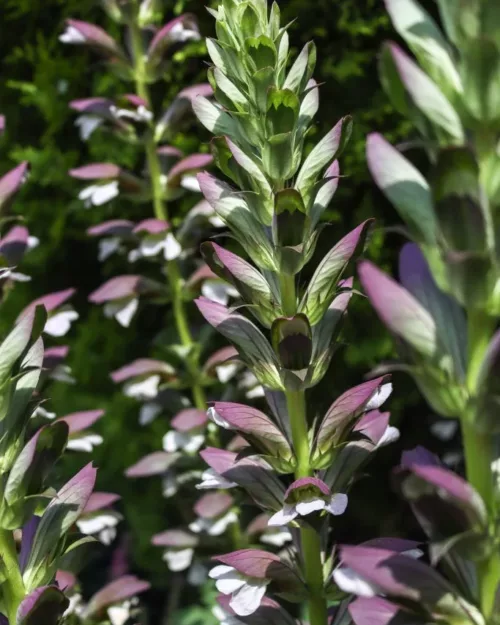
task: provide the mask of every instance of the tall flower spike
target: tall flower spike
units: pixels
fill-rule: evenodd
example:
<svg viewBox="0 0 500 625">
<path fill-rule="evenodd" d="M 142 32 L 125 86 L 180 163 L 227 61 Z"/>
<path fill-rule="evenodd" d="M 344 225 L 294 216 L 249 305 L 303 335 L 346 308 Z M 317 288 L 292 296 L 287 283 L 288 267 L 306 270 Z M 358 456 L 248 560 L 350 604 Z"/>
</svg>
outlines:
<svg viewBox="0 0 500 625">
<path fill-rule="evenodd" d="M 236 311 L 201 298 L 196 302 L 203 317 L 235 346 L 239 357 L 266 390 L 273 417 L 237 403 L 215 402 L 209 410 L 209 417 L 218 427 L 238 432 L 248 443 L 241 460 L 209 449 L 202 454 L 212 470 L 201 486 L 236 484 L 248 492 L 258 504 L 271 512 L 270 525 L 300 525 L 299 553 L 295 559 L 307 584 L 307 601 L 311 625 L 327 625 L 326 546 L 321 543 L 321 527 L 346 509 L 347 495 L 336 487 L 348 488 L 362 462 L 351 455 L 355 446 L 363 448 L 363 461 L 376 449 L 388 427 L 388 416 L 376 410 L 392 390 L 386 379 L 374 380 L 361 398 L 340 415 L 327 415 L 316 433 L 310 427 L 305 391 L 314 388 L 327 372 L 353 290 L 349 273 L 364 247 L 371 225 L 370 219 L 348 234 L 324 256 L 308 285 L 298 286 L 297 274 L 312 260 L 321 230 L 319 222 L 339 184 L 339 158 L 351 134 L 351 118 L 345 116 L 305 157 L 305 140 L 319 106 L 319 89 L 312 76 L 317 58 L 314 43 L 307 44 L 290 67 L 288 31 L 280 25 L 280 9 L 275 1 L 270 8 L 265 0 L 250 0 L 246 2 L 223 2 L 211 13 L 216 21 L 217 38 L 206 40 L 213 66 L 207 72 L 216 102 L 199 95 L 192 104 L 201 123 L 215 135 L 211 143 L 215 163 L 230 183 L 203 172 L 197 176 L 203 194 L 221 220 L 225 222 L 238 246 L 230 251 L 212 242 L 203 244 L 202 251 L 211 269 L 236 288 L 245 305 Z M 254 587 L 227 562 L 212 573 L 221 592 L 232 595 L 229 605 L 238 614 L 247 616 L 259 606 L 266 588 L 272 593 L 274 584 L 260 583 Z M 266 561 L 261 551 L 252 553 L 257 567 Z M 278 476 L 289 474 L 287 491 Z M 274 472 L 280 488 L 276 488 L 267 468 Z M 250 458 L 260 469 L 243 463 Z M 240 593 L 249 600 L 239 602 Z M 388 440 L 396 438 L 391 430 Z"/>
</svg>

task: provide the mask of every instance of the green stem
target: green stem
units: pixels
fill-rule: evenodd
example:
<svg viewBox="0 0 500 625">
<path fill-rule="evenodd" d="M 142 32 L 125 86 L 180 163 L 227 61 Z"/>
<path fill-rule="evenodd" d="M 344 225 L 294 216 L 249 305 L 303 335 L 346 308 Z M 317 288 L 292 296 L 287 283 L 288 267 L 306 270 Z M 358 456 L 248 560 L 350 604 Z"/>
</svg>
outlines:
<svg viewBox="0 0 500 625">
<path fill-rule="evenodd" d="M 182 279 L 177 260 L 172 260 L 167 263 L 167 278 L 171 294 L 175 324 L 181 343 L 189 352 L 186 360 L 187 368 L 191 378 L 191 389 L 195 406 L 201 410 L 206 410 L 206 400 L 203 388 L 198 382 L 199 374 L 198 354 L 193 351 L 194 343 L 187 319 L 182 290 Z M 151 180 L 154 212 L 157 219 L 168 221 L 168 208 L 163 196 L 163 187 L 161 179 L 161 167 L 153 132 L 151 128 L 145 139 L 145 145 L 148 168 Z M 150 93 L 146 79 L 145 56 L 141 30 L 134 19 L 129 24 L 134 60 L 134 70 L 137 93 L 146 103 L 149 110 L 152 110 Z"/>
<path fill-rule="evenodd" d="M 327 625 L 327 603 L 323 593 L 324 585 L 321 542 L 320 535 L 312 528 L 302 527 L 300 531 L 305 580 L 309 590 L 308 608 L 310 625 Z M 313 471 L 310 466 L 310 455 L 305 395 L 305 391 L 287 391 L 286 396 L 288 413 L 291 425 L 293 446 L 297 462 L 295 474 L 296 479 L 313 475 Z"/>
<path fill-rule="evenodd" d="M 0 569 L 5 575 L 5 580 L 1 586 L 2 595 L 10 625 L 15 625 L 17 612 L 19 606 L 25 595 L 25 590 L 23 581 L 19 566 L 16 547 L 12 531 L 0 530 Z"/>
<path fill-rule="evenodd" d="M 284 315 L 290 317 L 296 314 L 297 304 L 296 297 L 295 276 L 289 274 L 281 273 L 279 277 L 280 281 L 281 304 Z"/>
<path fill-rule="evenodd" d="M 495 486 L 491 465 L 494 459 L 493 436 L 478 429 L 476 425 L 476 416 L 473 400 L 469 407 L 462 416 L 461 421 L 462 433 L 465 457 L 467 479 L 483 498 L 491 519 L 495 514 Z M 494 320 L 483 312 L 477 311 L 468 311 L 468 354 L 467 387 L 472 401 L 478 390 L 479 375 L 481 364 L 495 328 Z M 493 609 L 496 591 L 500 580 L 500 556 L 494 551 L 492 555 L 477 564 L 477 570 L 481 608 L 485 616 L 490 616 Z"/>
</svg>

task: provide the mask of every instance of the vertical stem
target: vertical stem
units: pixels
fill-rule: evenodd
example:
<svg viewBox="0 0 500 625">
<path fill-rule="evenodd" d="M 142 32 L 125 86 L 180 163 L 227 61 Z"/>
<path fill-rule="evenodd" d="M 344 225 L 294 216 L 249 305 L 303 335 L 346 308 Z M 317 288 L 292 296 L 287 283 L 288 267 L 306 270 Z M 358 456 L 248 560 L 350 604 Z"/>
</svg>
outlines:
<svg viewBox="0 0 500 625">
<path fill-rule="evenodd" d="M 188 371 L 191 377 L 191 388 L 194 405 L 201 410 L 206 410 L 206 401 L 203 387 L 198 383 L 199 371 L 198 354 L 193 352 L 194 343 L 189 326 L 183 299 L 181 274 L 176 260 L 172 260 L 167 263 L 167 269 L 166 273 L 171 293 L 173 310 L 176 327 L 182 345 L 190 351 L 186 362 Z M 168 220 L 168 209 L 163 197 L 163 187 L 161 179 L 161 168 L 157 150 L 157 146 L 151 128 L 145 139 L 146 157 L 151 180 L 154 212 L 157 219 Z M 129 24 L 134 60 L 134 70 L 136 87 L 138 95 L 146 102 L 148 109 L 152 110 L 151 101 L 148 85 L 145 76 L 145 51 L 143 45 L 141 29 L 133 18 Z"/>
<path fill-rule="evenodd" d="M 314 529 L 305 527 L 300 530 L 305 579 L 310 592 L 308 604 L 310 625 L 327 625 L 327 603 L 322 591 L 324 587 L 322 554 L 320 536 Z M 286 396 L 288 413 L 291 425 L 293 446 L 297 462 L 295 474 L 296 479 L 313 475 L 309 460 L 310 455 L 305 395 L 305 391 L 287 391 Z"/>
<path fill-rule="evenodd" d="M 476 416 L 473 406 L 465 412 L 461 419 L 462 434 L 465 455 L 467 479 L 483 498 L 491 518 L 495 513 L 495 496 L 494 481 L 491 466 L 494 459 L 493 438 L 491 434 L 480 431 L 475 424 Z M 472 398 L 476 395 L 480 368 L 483 359 L 494 330 L 494 320 L 483 312 L 477 311 L 468 311 L 468 355 L 467 386 L 469 393 Z M 500 556 L 494 551 L 491 556 L 477 564 L 477 569 L 481 609 L 486 617 L 490 616 L 494 605 L 496 591 L 500 580 Z"/>
<path fill-rule="evenodd" d="M 25 595 L 24 585 L 19 567 L 17 552 L 13 535 L 11 531 L 5 530 L 0 530 L 0 564 L 1 570 L 5 575 L 5 580 L 1 586 L 2 595 L 10 625 L 15 625 L 17 612 L 19 606 Z"/>
<path fill-rule="evenodd" d="M 279 277 L 280 281 L 281 304 L 283 312 L 285 316 L 291 316 L 295 315 L 297 306 L 296 297 L 295 276 L 289 274 L 281 273 Z"/>
</svg>

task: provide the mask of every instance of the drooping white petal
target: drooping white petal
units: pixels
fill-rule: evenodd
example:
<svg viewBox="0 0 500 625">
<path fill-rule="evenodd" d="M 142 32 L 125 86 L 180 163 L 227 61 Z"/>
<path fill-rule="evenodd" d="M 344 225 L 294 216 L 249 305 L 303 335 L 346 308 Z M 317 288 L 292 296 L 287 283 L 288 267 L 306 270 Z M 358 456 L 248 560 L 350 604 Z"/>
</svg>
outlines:
<svg viewBox="0 0 500 625">
<path fill-rule="evenodd" d="M 201 290 L 202 295 L 211 300 L 224 305 L 227 305 L 229 298 L 230 293 L 235 291 L 230 286 L 218 280 L 204 280 Z"/>
<path fill-rule="evenodd" d="M 39 246 L 41 240 L 37 237 L 29 234 L 28 239 L 27 246 L 30 251 L 34 249 Z"/>
<path fill-rule="evenodd" d="M 326 502 L 321 498 L 315 498 L 304 501 L 297 502 L 295 505 L 295 510 L 299 515 L 304 516 L 316 511 L 323 510 L 326 506 Z"/>
<path fill-rule="evenodd" d="M 79 518 L 76 523 L 79 530 L 82 534 L 89 535 L 96 534 L 109 527 L 114 527 L 120 522 L 120 516 L 117 514 L 112 514 L 103 512 L 96 515 L 97 516 L 83 517 Z"/>
<path fill-rule="evenodd" d="M 214 407 L 209 407 L 207 411 L 207 415 L 210 420 L 220 427 L 227 429 L 231 429 L 230 424 L 216 411 Z"/>
<path fill-rule="evenodd" d="M 211 569 L 209 573 L 209 577 L 212 579 L 217 579 L 222 576 L 226 575 L 227 573 L 232 572 L 236 573 L 235 568 L 227 565 L 217 565 Z"/>
<path fill-rule="evenodd" d="M 164 256 L 165 260 L 170 261 L 175 259 L 179 257 L 182 251 L 182 247 L 172 233 L 168 233 L 165 239 L 164 244 Z"/>
<path fill-rule="evenodd" d="M 128 603 L 122 604 L 124 605 L 112 606 L 107 609 L 108 615 L 111 625 L 124 625 L 128 620 L 130 616 L 130 604 Z"/>
<path fill-rule="evenodd" d="M 196 485 L 196 488 L 200 490 L 211 489 L 227 489 L 232 488 L 237 486 L 237 484 L 226 479 L 222 476 L 212 469 L 206 469 L 202 474 L 201 478 L 202 482 Z"/>
<path fill-rule="evenodd" d="M 153 257 L 161 253 L 165 246 L 165 238 L 163 234 L 158 235 L 148 235 L 143 238 L 140 244 L 139 250 L 143 257 Z"/>
<path fill-rule="evenodd" d="M 95 185 L 94 191 L 91 197 L 92 204 L 95 206 L 100 206 L 106 203 L 119 195 L 119 186 L 117 180 L 112 180 L 112 181 L 99 185 Z"/>
<path fill-rule="evenodd" d="M 404 555 L 414 559 L 420 559 L 424 554 L 424 553 L 421 549 L 417 548 L 413 548 L 402 552 L 402 555 Z"/>
<path fill-rule="evenodd" d="M 360 576 L 351 569 L 347 567 L 341 567 L 333 570 L 333 578 L 338 587 L 345 592 L 359 596 L 370 598 L 376 596 L 377 592 L 377 588 L 365 579 Z"/>
<path fill-rule="evenodd" d="M 59 37 L 59 41 L 63 43 L 78 44 L 85 43 L 86 40 L 83 34 L 73 26 L 68 25 L 63 33 Z"/>
<path fill-rule="evenodd" d="M 144 379 L 134 380 L 134 379 L 126 383 L 123 388 L 124 394 L 128 397 L 132 397 L 138 399 L 154 399 L 158 394 L 158 390 L 160 382 L 160 375 L 156 374 L 148 376 Z"/>
<path fill-rule="evenodd" d="M 285 504 L 282 510 L 280 510 L 273 515 L 271 517 L 268 521 L 268 526 L 284 526 L 295 519 L 299 514 L 294 506 L 289 504 Z"/>
<path fill-rule="evenodd" d="M 176 474 L 172 471 L 168 471 L 164 476 L 162 480 L 162 493 L 165 498 L 169 498 L 173 496 L 178 492 L 179 486 Z"/>
<path fill-rule="evenodd" d="M 108 546 L 115 540 L 117 533 L 116 527 L 108 527 L 100 531 L 97 536 L 98 539 L 103 545 Z"/>
<path fill-rule="evenodd" d="M 223 516 L 213 521 L 208 528 L 207 531 L 210 536 L 219 536 L 223 534 L 226 530 L 228 526 L 237 521 L 237 514 L 233 511 L 229 511 Z"/>
<path fill-rule="evenodd" d="M 143 426 L 147 425 L 156 419 L 156 417 L 160 414 L 162 410 L 162 406 L 153 402 L 149 402 L 142 405 L 140 409 L 139 418 L 139 424 Z"/>
<path fill-rule="evenodd" d="M 245 585 L 233 594 L 229 604 L 236 614 L 240 616 L 247 616 L 255 612 L 259 607 L 266 591 L 266 582 L 248 582 Z"/>
<path fill-rule="evenodd" d="M 105 238 L 99 241 L 98 248 L 98 261 L 103 262 L 108 258 L 119 250 L 121 246 L 121 240 L 117 237 L 108 237 L 110 238 Z"/>
<path fill-rule="evenodd" d="M 184 451 L 188 453 L 193 453 L 199 450 L 203 444 L 205 440 L 204 434 L 197 434 L 193 435 L 186 435 L 187 440 L 185 442 L 183 446 Z"/>
<path fill-rule="evenodd" d="M 278 527 L 276 531 L 267 531 L 261 535 L 260 540 L 262 543 L 270 545 L 281 549 L 284 545 L 292 540 L 292 535 L 288 529 Z"/>
<path fill-rule="evenodd" d="M 93 115 L 84 115 L 79 116 L 75 121 L 75 125 L 79 128 L 80 139 L 83 141 L 87 141 L 95 130 L 100 126 L 101 126 L 104 120 L 103 119 Z"/>
<path fill-rule="evenodd" d="M 198 31 L 189 28 L 184 26 L 183 22 L 179 22 L 173 26 L 169 32 L 169 36 L 173 42 L 183 43 L 190 40 L 194 40 L 196 41 L 200 39 L 200 35 Z"/>
<path fill-rule="evenodd" d="M 76 382 L 75 378 L 71 374 L 71 368 L 67 365 L 59 365 L 50 373 L 49 377 L 54 380 L 70 384 L 75 384 Z"/>
<path fill-rule="evenodd" d="M 163 558 L 167 565 L 169 569 L 174 572 L 178 572 L 186 570 L 191 564 L 193 557 L 195 551 L 191 548 L 185 548 L 187 549 L 175 550 L 166 550 L 163 555 Z"/>
<path fill-rule="evenodd" d="M 94 447 L 102 444 L 103 440 L 102 436 L 92 433 L 87 433 L 80 436 L 76 436 L 68 440 L 67 447 L 70 450 L 91 453 Z"/>
<path fill-rule="evenodd" d="M 182 177 L 181 183 L 181 187 L 187 190 L 194 192 L 199 192 L 201 191 L 199 183 L 196 176 L 187 175 Z"/>
<path fill-rule="evenodd" d="M 171 453 L 176 451 L 180 448 L 182 448 L 185 442 L 185 435 L 181 433 L 174 430 L 170 430 L 164 435 L 162 443 L 163 449 L 167 452 Z"/>
<path fill-rule="evenodd" d="M 330 501 L 327 505 L 325 509 L 333 515 L 337 516 L 342 515 L 345 511 L 347 507 L 348 503 L 348 495 L 341 493 L 337 493 L 332 496 Z"/>
<path fill-rule="evenodd" d="M 124 327 L 129 327 L 132 319 L 138 308 L 138 304 L 139 302 L 137 298 L 125 298 L 108 302 L 104 306 L 104 315 L 109 318 L 113 317 Z"/>
<path fill-rule="evenodd" d="M 51 420 L 55 419 L 57 415 L 56 414 L 55 412 L 51 412 L 46 410 L 43 406 L 38 406 L 35 410 L 32 415 L 32 418 L 39 417 L 40 417 Z"/>
<path fill-rule="evenodd" d="M 62 308 L 57 311 L 48 318 L 44 330 L 44 332 L 54 337 L 60 337 L 65 335 L 70 329 L 72 322 L 79 318 L 78 312 L 69 307 L 65 308 Z"/>
<path fill-rule="evenodd" d="M 370 399 L 366 405 L 365 410 L 366 411 L 374 410 L 380 408 L 384 402 L 388 399 L 392 392 L 392 383 L 386 383 L 381 386 L 374 394 Z"/>
<path fill-rule="evenodd" d="M 223 594 L 228 595 L 238 590 L 244 586 L 246 582 L 234 568 L 230 567 L 225 568 L 230 569 L 223 573 L 217 573 L 217 577 L 213 575 L 215 571 L 219 569 L 219 567 L 215 567 L 209 574 L 211 578 L 216 580 L 216 588 Z"/>
<path fill-rule="evenodd" d="M 11 271 L 4 274 L 0 277 L 5 278 L 9 277 L 12 281 L 17 282 L 27 282 L 31 281 L 31 277 L 27 275 L 20 272 Z"/>
<path fill-rule="evenodd" d="M 226 383 L 234 377 L 237 372 L 238 368 L 238 364 L 226 364 L 217 366 L 215 370 L 218 379 L 222 384 Z"/>
<path fill-rule="evenodd" d="M 377 448 L 379 448 L 387 445 L 397 441 L 400 437 L 400 433 L 399 429 L 393 426 L 388 426 L 382 436 L 377 445 Z"/>
</svg>

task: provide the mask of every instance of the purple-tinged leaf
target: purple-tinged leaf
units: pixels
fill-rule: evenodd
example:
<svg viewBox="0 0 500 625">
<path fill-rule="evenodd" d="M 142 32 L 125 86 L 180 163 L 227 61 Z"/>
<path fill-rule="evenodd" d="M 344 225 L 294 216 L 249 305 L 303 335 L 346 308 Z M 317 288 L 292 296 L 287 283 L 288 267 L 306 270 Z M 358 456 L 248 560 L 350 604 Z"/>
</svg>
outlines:
<svg viewBox="0 0 500 625">
<path fill-rule="evenodd" d="M 125 475 L 130 478 L 148 477 L 165 473 L 168 469 L 178 458 L 178 454 L 169 453 L 162 451 L 154 452 L 146 456 L 130 467 L 125 471 Z"/>
<path fill-rule="evenodd" d="M 234 362 L 238 362 L 239 358 L 237 350 L 232 346 L 228 346 L 218 350 L 211 355 L 206 361 L 203 366 L 203 371 L 209 374 L 213 374 L 218 366 L 229 364 Z"/>
<path fill-rule="evenodd" d="M 13 196 L 19 190 L 26 178 L 28 167 L 28 162 L 23 162 L 0 178 L 0 210 L 4 209 L 8 207 Z"/>
<path fill-rule="evenodd" d="M 205 411 L 192 408 L 190 409 L 185 409 L 181 411 L 171 420 L 171 427 L 180 432 L 188 432 L 194 429 L 200 428 L 206 425 L 208 419 Z"/>
<path fill-rule="evenodd" d="M 119 178 L 122 172 L 120 167 L 112 163 L 95 163 L 87 165 L 81 167 L 72 169 L 69 171 L 69 175 L 75 178 L 83 180 L 91 180 L 114 179 Z"/>
<path fill-rule="evenodd" d="M 19 606 L 16 617 L 16 625 L 54 625 L 58 624 L 62 615 L 69 605 L 69 601 L 57 586 L 43 586 L 33 591 L 23 600 Z"/>
<path fill-rule="evenodd" d="M 26 567 L 32 547 L 33 543 L 41 518 L 37 516 L 33 515 L 24 525 L 22 529 L 21 547 L 19 555 L 19 567 L 21 572 L 23 573 Z"/>
<path fill-rule="evenodd" d="M 0 253 L 6 260 L 8 265 L 17 265 L 22 259 L 28 247 L 29 235 L 28 229 L 24 226 L 16 225 L 8 231 L 8 232 L 0 241 Z"/>
<path fill-rule="evenodd" d="M 412 614 L 403 612 L 401 608 L 380 597 L 374 597 L 370 598 L 364 597 L 359 597 L 349 605 L 348 609 L 355 625 L 419 625 L 420 620 Z M 425 625 L 423 620 L 420 625 Z"/>
<path fill-rule="evenodd" d="M 290 614 L 275 601 L 265 596 L 264 596 L 258 609 L 250 615 L 244 616 L 238 615 L 236 618 L 237 621 L 246 625 L 296 625 L 295 619 L 290 616 Z M 230 605 L 231 597 L 226 595 L 221 595 L 216 599 L 219 605 L 225 613 L 229 615 L 230 619 L 236 614 Z"/>
<path fill-rule="evenodd" d="M 418 301 L 414 296 L 368 261 L 364 261 L 359 264 L 359 277 L 372 305 L 383 322 L 389 329 L 393 333 L 418 352 L 424 356 L 434 357 L 438 355 L 439 340 L 437 334 L 436 323 L 430 314 Z"/>
<path fill-rule="evenodd" d="M 6 119 L 4 115 L 0 115 L 0 137 L 4 134 L 6 125 Z"/>
<path fill-rule="evenodd" d="M 130 363 L 112 372 L 110 375 L 114 383 L 120 383 L 133 378 L 150 374 L 163 374 L 169 376 L 171 372 L 170 366 L 165 362 L 158 360 L 146 358 L 142 358 L 133 361 Z"/>
<path fill-rule="evenodd" d="M 373 410 L 364 414 L 354 427 L 352 432 L 357 432 L 365 436 L 375 445 L 379 443 L 389 426 L 390 414 L 389 412 L 383 413 L 377 410 Z"/>
<path fill-rule="evenodd" d="M 154 63 L 159 62 L 166 51 L 173 45 L 191 40 L 199 40 L 200 36 L 197 24 L 194 16 L 189 14 L 184 14 L 170 21 L 157 31 L 150 44 L 148 50 L 148 58 Z"/>
<path fill-rule="evenodd" d="M 147 219 L 143 220 L 136 225 L 133 230 L 134 233 L 139 233 L 143 232 L 149 234 L 159 234 L 168 231 L 170 228 L 170 224 L 166 221 L 162 219 L 152 218 Z"/>
<path fill-rule="evenodd" d="M 289 443 L 284 435 L 268 416 L 256 409 L 242 404 L 227 402 L 214 402 L 213 409 L 221 418 L 229 424 L 230 428 L 239 432 L 243 437 L 248 439 L 251 444 L 255 443 L 273 456 L 278 455 L 286 459 L 292 458 L 293 453 Z"/>
<path fill-rule="evenodd" d="M 206 321 L 237 346 L 241 359 L 248 363 L 259 381 L 267 387 L 281 390 L 282 385 L 277 367 L 276 356 L 264 335 L 251 321 L 239 314 L 232 312 L 222 305 L 202 297 L 194 301 Z"/>
<path fill-rule="evenodd" d="M 113 101 L 109 99 L 101 97 L 91 97 L 89 98 L 77 99 L 70 101 L 69 105 L 71 109 L 76 110 L 77 112 L 90 114 L 100 116 L 110 116 L 110 110 L 114 105 Z"/>
<path fill-rule="evenodd" d="M 463 379 L 465 375 L 467 356 L 467 324 L 464 311 L 457 302 L 438 288 L 433 278 L 427 263 L 418 246 L 412 243 L 407 243 L 402 248 L 399 261 L 399 274 L 401 285 L 411 293 L 431 315 L 435 323 L 440 342 L 452 358 L 457 379 Z"/>
<path fill-rule="evenodd" d="M 285 500 L 293 499 L 295 493 L 302 489 L 311 489 L 320 493 L 325 496 L 330 496 L 331 494 L 329 487 L 321 480 L 315 477 L 304 477 L 296 480 L 289 486 L 285 493 Z"/>
<path fill-rule="evenodd" d="M 89 301 L 93 303 L 98 304 L 142 294 L 152 291 L 152 283 L 142 276 L 136 275 L 124 275 L 110 279 L 89 295 Z"/>
<path fill-rule="evenodd" d="M 93 512 L 107 508 L 111 506 L 119 500 L 121 499 L 121 496 L 115 493 L 103 492 L 93 492 L 90 497 L 83 511 L 84 514 L 89 514 Z"/>
<path fill-rule="evenodd" d="M 96 410 L 82 411 L 69 414 L 58 420 L 64 422 L 68 425 L 70 434 L 82 431 L 90 427 L 100 419 L 106 411 L 98 409 Z"/>
<path fill-rule="evenodd" d="M 389 388 L 384 386 L 389 383 L 389 376 L 383 376 L 366 382 L 350 389 L 341 395 L 329 408 L 318 430 L 316 441 L 316 446 L 321 452 L 328 447 L 337 445 L 342 441 L 347 433 L 353 428 L 358 417 L 366 410 L 377 409 L 377 399 Z M 373 399 L 374 405 L 369 405 Z"/>
<path fill-rule="evenodd" d="M 362 546 L 378 548 L 400 553 L 407 555 L 408 554 L 414 555 L 412 554 L 421 547 L 421 543 L 417 541 L 399 538 L 385 537 L 381 537 L 379 538 L 371 539 L 362 543 Z"/>
<path fill-rule="evenodd" d="M 70 288 L 64 290 L 48 294 L 38 298 L 29 304 L 21 313 L 18 318 L 18 322 L 27 315 L 34 311 L 37 306 L 44 306 L 47 312 L 51 312 L 64 304 L 73 296 L 76 291 L 74 288 Z"/>
<path fill-rule="evenodd" d="M 437 234 L 437 226 L 430 186 L 422 174 L 395 148 L 390 144 L 379 133 L 373 133 L 368 136 L 366 155 L 370 171 L 377 185 L 394 206 L 416 240 L 424 242 L 430 245 L 435 245 Z"/>
<path fill-rule="evenodd" d="M 156 546 L 178 548 L 185 548 L 196 547 L 199 543 L 199 537 L 189 532 L 179 529 L 175 529 L 173 530 L 168 530 L 153 536 L 152 540 L 152 544 Z"/>
<path fill-rule="evenodd" d="M 106 608 L 113 605 L 122 603 L 122 602 L 146 591 L 150 588 L 150 583 L 140 579 L 134 575 L 127 575 L 115 580 L 103 588 L 92 597 L 89 602 L 84 616 L 88 618 L 99 613 Z"/>
<path fill-rule="evenodd" d="M 234 501 L 232 497 L 225 493 L 220 493 L 209 493 L 200 498 L 194 505 L 194 512 L 200 517 L 208 519 L 213 519 L 222 515 L 230 509 L 234 505 Z"/>
<path fill-rule="evenodd" d="M 318 190 L 314 197 L 311 201 L 312 205 L 309 211 L 312 227 L 316 226 L 319 220 L 329 205 L 338 187 L 340 176 L 340 168 L 339 163 L 336 159 L 326 171 L 323 178 L 318 182 L 316 186 Z"/>
<path fill-rule="evenodd" d="M 87 234 L 90 236 L 129 236 L 133 231 L 134 227 L 134 223 L 128 220 L 122 219 L 114 219 L 102 223 L 92 227 L 87 230 Z"/>
<path fill-rule="evenodd" d="M 77 584 L 77 579 L 75 575 L 71 572 L 62 570 L 58 570 L 56 573 L 55 580 L 58 586 L 63 592 L 69 590 L 73 589 Z"/>
<path fill-rule="evenodd" d="M 108 33 L 98 26 L 87 22 L 73 19 L 68 19 L 66 22 L 66 31 L 60 36 L 60 40 L 64 43 L 80 45 L 88 45 L 95 48 L 100 52 L 108 56 L 113 56 L 123 57 L 124 54 L 117 43 Z"/>
<path fill-rule="evenodd" d="M 348 267 L 363 251 L 365 243 L 369 230 L 373 224 L 373 220 L 367 220 L 347 235 L 338 243 L 332 249 L 323 259 L 318 266 L 310 282 L 307 290 L 300 305 L 300 311 L 306 314 L 311 324 L 314 325 L 321 320 L 332 301 L 337 291 L 339 281 Z"/>
<path fill-rule="evenodd" d="M 199 95 L 206 98 L 210 97 L 213 93 L 213 89 L 209 83 L 200 84 L 185 88 L 178 93 L 171 104 L 163 114 L 157 126 L 156 133 L 158 140 L 162 137 L 166 130 L 170 128 L 173 129 L 181 122 L 184 115 L 192 109 L 192 104 L 195 99 Z"/>
</svg>

